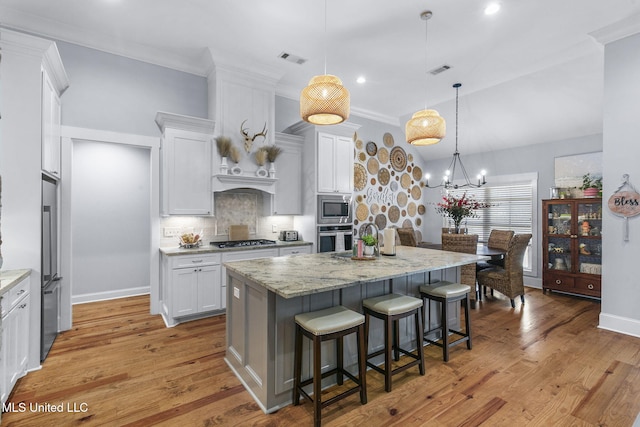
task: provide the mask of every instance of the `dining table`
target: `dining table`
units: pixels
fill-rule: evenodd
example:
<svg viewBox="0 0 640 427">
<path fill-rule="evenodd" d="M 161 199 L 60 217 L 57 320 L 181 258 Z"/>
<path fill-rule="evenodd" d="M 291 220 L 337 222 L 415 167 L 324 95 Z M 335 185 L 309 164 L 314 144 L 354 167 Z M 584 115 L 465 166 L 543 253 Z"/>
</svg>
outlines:
<svg viewBox="0 0 640 427">
<path fill-rule="evenodd" d="M 490 257 L 492 259 L 499 259 L 503 258 L 507 251 L 506 250 L 488 247 L 487 245 L 481 244 L 477 245 L 476 255 L 481 255 Z M 423 248 L 439 250 L 442 250 L 442 243 L 419 242 L 417 246 Z"/>
</svg>

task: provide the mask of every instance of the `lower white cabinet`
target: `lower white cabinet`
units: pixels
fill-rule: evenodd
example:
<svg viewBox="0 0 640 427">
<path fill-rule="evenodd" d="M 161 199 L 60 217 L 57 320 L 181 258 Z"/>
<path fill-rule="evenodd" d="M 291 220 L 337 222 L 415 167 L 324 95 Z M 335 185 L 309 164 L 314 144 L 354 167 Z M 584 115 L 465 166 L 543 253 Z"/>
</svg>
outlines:
<svg viewBox="0 0 640 427">
<path fill-rule="evenodd" d="M 195 254 L 197 255 L 169 256 L 163 256 L 163 277 L 162 281 L 163 301 L 163 316 L 168 326 L 174 326 L 180 323 L 179 319 L 189 316 L 193 316 L 218 310 L 222 310 L 220 282 L 221 276 L 220 254 Z"/>
<path fill-rule="evenodd" d="M 1 391 L 0 395 L 2 403 L 5 403 L 18 379 L 23 377 L 26 373 L 29 345 L 29 324 L 30 296 L 29 292 L 30 280 L 28 276 L 3 296 L 1 301 L 2 313 L 0 363 L 2 371 L 0 382 Z"/>
<path fill-rule="evenodd" d="M 303 245 L 232 251 L 227 251 L 220 253 L 205 253 L 189 255 L 162 255 L 161 285 L 162 289 L 162 315 L 168 327 L 172 327 L 182 322 L 212 315 L 223 314 L 226 307 L 226 270 L 222 264 L 228 262 L 283 256 L 309 254 L 311 250 L 311 245 Z"/>
</svg>

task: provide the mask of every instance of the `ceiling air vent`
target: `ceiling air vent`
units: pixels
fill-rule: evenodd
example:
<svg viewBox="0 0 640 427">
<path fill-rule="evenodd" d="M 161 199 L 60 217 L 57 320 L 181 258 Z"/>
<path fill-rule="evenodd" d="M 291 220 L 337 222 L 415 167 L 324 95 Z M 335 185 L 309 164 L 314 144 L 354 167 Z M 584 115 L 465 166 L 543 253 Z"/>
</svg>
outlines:
<svg viewBox="0 0 640 427">
<path fill-rule="evenodd" d="M 307 60 L 299 56 L 284 52 L 283 52 L 279 54 L 280 58 L 285 60 L 289 62 L 295 63 L 299 65 L 300 65 L 304 64 Z"/>
<path fill-rule="evenodd" d="M 435 68 L 429 71 L 430 74 L 435 75 L 439 74 L 452 68 L 451 66 L 447 65 L 442 65 L 442 66 Z"/>
</svg>

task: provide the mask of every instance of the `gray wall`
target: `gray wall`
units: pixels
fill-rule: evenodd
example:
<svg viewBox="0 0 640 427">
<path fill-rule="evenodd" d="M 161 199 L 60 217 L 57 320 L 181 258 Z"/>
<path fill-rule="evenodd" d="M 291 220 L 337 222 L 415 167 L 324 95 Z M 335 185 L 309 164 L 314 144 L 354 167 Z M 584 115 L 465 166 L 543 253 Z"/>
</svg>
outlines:
<svg viewBox="0 0 640 427">
<path fill-rule="evenodd" d="M 640 85 L 637 80 L 640 73 L 640 33 L 605 45 L 604 123 L 603 159 L 604 185 L 603 191 L 605 203 L 622 183 L 622 174 L 629 174 L 631 183 L 640 190 L 640 167 L 638 161 L 640 157 L 640 122 L 637 116 L 640 109 Z M 600 317 L 600 326 L 640 337 L 640 312 L 637 307 L 640 300 L 640 282 L 637 265 L 640 248 L 640 215 L 629 219 L 629 241 L 625 242 L 623 238 L 623 218 L 614 215 L 606 207 L 603 211 L 603 244 L 602 309 Z"/>
<path fill-rule="evenodd" d="M 207 95 L 207 82 L 206 78 L 91 49 L 76 45 L 58 41 L 57 45 L 71 85 L 62 98 L 62 124 L 69 126 L 112 131 L 141 135 L 154 136 L 160 135 L 160 131 L 154 121 L 157 111 L 165 111 L 183 115 L 208 118 Z"/>
</svg>

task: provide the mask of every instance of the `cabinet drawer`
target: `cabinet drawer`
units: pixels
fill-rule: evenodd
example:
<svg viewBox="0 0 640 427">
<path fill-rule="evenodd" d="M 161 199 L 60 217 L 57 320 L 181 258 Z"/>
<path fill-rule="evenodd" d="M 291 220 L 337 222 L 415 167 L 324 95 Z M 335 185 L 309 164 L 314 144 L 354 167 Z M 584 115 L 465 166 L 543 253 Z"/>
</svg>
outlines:
<svg viewBox="0 0 640 427">
<path fill-rule="evenodd" d="M 26 296 L 29 294 L 30 279 L 27 277 L 3 295 L 2 296 L 0 304 L 1 306 L 1 315 L 4 316 L 22 300 Z"/>
<path fill-rule="evenodd" d="M 309 254 L 310 252 L 310 247 L 308 246 L 293 246 L 295 247 L 291 247 L 281 248 L 279 250 L 279 256 L 296 255 L 305 254 Z"/>
<path fill-rule="evenodd" d="M 595 295 L 600 296 L 601 292 L 601 281 L 599 277 L 595 277 L 591 278 L 575 278 L 575 286 L 576 292 L 582 293 L 590 295 Z"/>
<path fill-rule="evenodd" d="M 544 287 L 547 288 L 559 290 L 563 290 L 571 291 L 575 285 L 574 278 L 560 275 L 552 275 L 550 274 L 545 277 L 544 282 Z"/>
<path fill-rule="evenodd" d="M 196 266 L 209 265 L 220 264 L 221 260 L 220 254 L 199 254 L 171 257 L 171 269 L 179 268 L 183 268 Z"/>
</svg>

